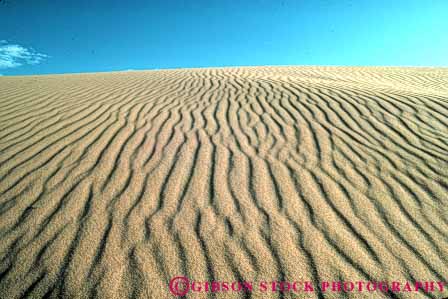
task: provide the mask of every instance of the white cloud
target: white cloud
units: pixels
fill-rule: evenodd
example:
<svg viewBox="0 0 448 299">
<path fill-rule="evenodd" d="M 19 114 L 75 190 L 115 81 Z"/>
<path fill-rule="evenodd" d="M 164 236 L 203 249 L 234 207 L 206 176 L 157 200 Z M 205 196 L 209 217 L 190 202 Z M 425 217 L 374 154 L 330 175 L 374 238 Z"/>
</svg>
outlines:
<svg viewBox="0 0 448 299">
<path fill-rule="evenodd" d="M 31 65 L 40 63 L 44 60 L 50 56 L 37 52 L 31 48 L 26 48 L 22 46 L 15 44 L 9 44 L 4 40 L 0 40 L 0 69 L 13 68 L 18 67 L 24 65 L 31 64 Z"/>
</svg>

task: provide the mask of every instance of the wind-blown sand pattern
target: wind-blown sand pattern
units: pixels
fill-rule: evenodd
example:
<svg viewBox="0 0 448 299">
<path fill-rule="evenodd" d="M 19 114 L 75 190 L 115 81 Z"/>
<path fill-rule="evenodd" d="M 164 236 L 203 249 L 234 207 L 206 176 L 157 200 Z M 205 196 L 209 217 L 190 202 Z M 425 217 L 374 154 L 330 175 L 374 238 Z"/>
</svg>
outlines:
<svg viewBox="0 0 448 299">
<path fill-rule="evenodd" d="M 448 281 L 448 69 L 424 68 L 263 67 L 165 70 L 134 72 L 14 77 L 0 77 L 0 298 L 174 298 L 167 287 L 173 276 L 185 276 L 198 281 L 311 281 L 315 285 L 325 281 Z M 314 293 L 189 293 L 189 298 L 439 298 L 448 292 L 418 293 L 323 293 L 316 289 Z"/>
</svg>

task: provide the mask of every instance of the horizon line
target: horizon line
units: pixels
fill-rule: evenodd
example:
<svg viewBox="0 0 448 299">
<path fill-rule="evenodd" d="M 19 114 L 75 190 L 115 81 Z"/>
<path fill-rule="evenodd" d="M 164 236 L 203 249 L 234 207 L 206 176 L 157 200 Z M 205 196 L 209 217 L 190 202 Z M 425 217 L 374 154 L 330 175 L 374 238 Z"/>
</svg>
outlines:
<svg viewBox="0 0 448 299">
<path fill-rule="evenodd" d="M 141 69 L 123 69 L 119 70 L 99 71 L 73 72 L 50 73 L 32 74 L 16 74 L 10 75 L 2 73 L 0 77 L 19 77 L 42 76 L 74 75 L 91 74 L 114 73 L 144 72 L 157 71 L 177 70 L 208 69 L 244 68 L 265 67 L 309 67 L 324 68 L 328 67 L 343 68 L 399 68 L 440 69 L 448 68 L 448 66 L 432 66 L 410 65 L 324 65 L 302 64 L 294 65 L 296 64 L 285 65 L 281 64 L 281 65 L 268 64 L 266 65 L 237 65 L 215 66 L 182 67 L 155 68 Z"/>
</svg>

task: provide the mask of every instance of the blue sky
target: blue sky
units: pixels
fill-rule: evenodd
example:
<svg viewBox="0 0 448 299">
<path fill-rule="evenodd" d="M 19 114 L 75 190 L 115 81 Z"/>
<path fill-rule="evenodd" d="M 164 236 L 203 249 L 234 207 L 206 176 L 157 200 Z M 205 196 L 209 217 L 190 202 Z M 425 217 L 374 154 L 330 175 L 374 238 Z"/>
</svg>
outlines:
<svg viewBox="0 0 448 299">
<path fill-rule="evenodd" d="M 448 0 L 423 1 L 419 0 L 349 1 L 324 0 L 310 1 L 266 0 L 228 1 L 224 0 L 144 1 L 100 1 L 0 0 L 0 74 L 11 75 L 87 72 L 194 67 L 258 65 L 388 65 L 421 66 L 448 66 Z"/>
</svg>

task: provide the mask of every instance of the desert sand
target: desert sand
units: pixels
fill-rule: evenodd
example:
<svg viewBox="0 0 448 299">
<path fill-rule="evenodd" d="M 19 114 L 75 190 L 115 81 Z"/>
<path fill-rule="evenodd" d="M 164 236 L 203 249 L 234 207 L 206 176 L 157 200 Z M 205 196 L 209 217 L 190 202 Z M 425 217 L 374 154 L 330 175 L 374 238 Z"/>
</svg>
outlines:
<svg viewBox="0 0 448 299">
<path fill-rule="evenodd" d="M 182 275 L 197 283 L 185 298 L 441 298 L 448 295 L 448 290 L 384 292 L 325 292 L 318 287 L 323 281 L 360 282 L 447 282 L 448 275 L 448 68 L 345 67 L 240 67 L 7 77 L 0 77 L 0 298 L 175 298 L 169 288 L 170 279 Z M 313 292 L 282 292 L 255 288 L 250 292 L 223 291 L 223 282 L 261 282 L 308 282 L 316 287 Z M 220 282 L 220 292 L 205 291 L 207 282 Z"/>
</svg>

